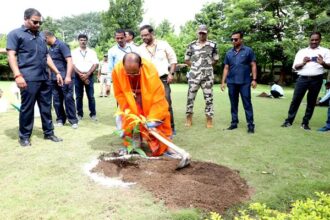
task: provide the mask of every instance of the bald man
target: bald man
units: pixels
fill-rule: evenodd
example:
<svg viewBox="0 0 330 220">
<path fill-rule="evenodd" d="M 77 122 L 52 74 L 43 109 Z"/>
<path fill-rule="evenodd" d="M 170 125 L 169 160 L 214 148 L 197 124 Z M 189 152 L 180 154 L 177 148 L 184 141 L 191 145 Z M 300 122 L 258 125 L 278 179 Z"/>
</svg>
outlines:
<svg viewBox="0 0 330 220">
<path fill-rule="evenodd" d="M 147 127 L 156 129 L 165 138 L 170 139 L 172 132 L 170 120 L 170 114 L 168 110 L 168 103 L 166 99 L 164 87 L 158 75 L 156 68 L 149 62 L 143 59 L 137 53 L 129 53 L 124 56 L 123 61 L 116 65 L 112 73 L 114 95 L 119 105 L 120 110 L 124 112 L 125 110 L 129 109 L 131 113 L 139 116 L 141 115 L 148 119 Z M 149 135 L 143 125 L 140 125 L 140 141 L 145 140 L 150 148 L 152 156 L 159 156 L 167 151 L 167 146 L 161 143 L 157 140 Z M 126 137 L 132 137 L 132 133 L 134 126 L 129 123 L 133 120 L 124 117 L 122 119 L 122 126 L 124 145 L 129 147 L 129 144 Z"/>
</svg>

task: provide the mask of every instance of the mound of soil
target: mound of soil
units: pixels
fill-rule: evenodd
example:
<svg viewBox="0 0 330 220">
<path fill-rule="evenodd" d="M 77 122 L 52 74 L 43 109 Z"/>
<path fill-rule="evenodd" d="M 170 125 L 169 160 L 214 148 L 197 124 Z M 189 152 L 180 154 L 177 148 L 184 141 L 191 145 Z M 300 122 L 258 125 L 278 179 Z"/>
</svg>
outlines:
<svg viewBox="0 0 330 220">
<path fill-rule="evenodd" d="M 226 167 L 211 163 L 192 161 L 188 167 L 180 170 L 175 169 L 178 163 L 178 160 L 163 158 L 151 160 L 140 158 L 123 161 L 119 160 L 109 161 L 101 160 L 96 167 L 91 170 L 93 172 L 102 173 L 109 177 L 121 177 L 124 182 L 135 182 L 149 191 L 158 199 L 163 201 L 169 208 L 200 208 L 207 211 L 216 211 L 222 214 L 226 208 L 244 201 L 250 198 L 250 190 L 245 180 L 240 177 L 237 171 L 232 170 Z"/>
</svg>

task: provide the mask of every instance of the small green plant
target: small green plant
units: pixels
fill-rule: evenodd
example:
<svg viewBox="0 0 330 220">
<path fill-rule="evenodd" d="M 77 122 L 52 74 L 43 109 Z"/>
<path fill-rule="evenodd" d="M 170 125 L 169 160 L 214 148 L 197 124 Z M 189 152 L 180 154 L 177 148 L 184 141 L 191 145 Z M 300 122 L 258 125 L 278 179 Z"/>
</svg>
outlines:
<svg viewBox="0 0 330 220">
<path fill-rule="evenodd" d="M 138 153 L 139 155 L 143 157 L 147 157 L 146 153 L 143 150 L 140 146 L 140 144 L 137 144 L 137 141 L 135 141 L 135 138 L 139 139 L 139 138 L 143 133 L 144 132 L 140 130 L 140 125 L 144 125 L 149 121 L 156 121 L 158 120 L 151 119 L 147 120 L 143 115 L 139 115 L 139 116 L 132 113 L 131 113 L 129 109 L 127 109 L 124 111 L 122 111 L 118 109 L 115 115 L 115 117 L 119 116 L 123 116 L 127 118 L 127 120 L 130 120 L 129 126 L 133 126 L 133 129 L 127 129 L 126 132 L 132 134 L 132 137 L 128 136 L 125 136 L 124 139 L 128 144 L 127 146 L 127 150 L 128 154 L 130 154 L 134 152 Z M 121 132 L 117 130 L 114 133 L 120 136 L 121 134 L 120 135 Z M 144 135 L 147 136 L 149 135 Z"/>
<path fill-rule="evenodd" d="M 223 219 L 219 213 L 214 212 L 210 212 L 209 216 L 210 214 L 209 218 L 205 219 L 206 220 L 223 220 Z"/>
<path fill-rule="evenodd" d="M 317 199 L 316 200 L 309 198 L 303 201 L 299 199 L 292 204 L 292 208 L 289 213 L 282 212 L 268 208 L 265 204 L 257 203 L 253 203 L 249 205 L 248 209 L 240 210 L 239 215 L 234 218 L 236 220 L 253 220 L 257 219 L 266 220 L 326 220 L 330 219 L 330 194 L 326 194 L 322 192 L 316 192 Z M 219 214 L 214 212 L 210 212 L 210 217 L 206 220 L 221 220 L 222 218 Z"/>
</svg>

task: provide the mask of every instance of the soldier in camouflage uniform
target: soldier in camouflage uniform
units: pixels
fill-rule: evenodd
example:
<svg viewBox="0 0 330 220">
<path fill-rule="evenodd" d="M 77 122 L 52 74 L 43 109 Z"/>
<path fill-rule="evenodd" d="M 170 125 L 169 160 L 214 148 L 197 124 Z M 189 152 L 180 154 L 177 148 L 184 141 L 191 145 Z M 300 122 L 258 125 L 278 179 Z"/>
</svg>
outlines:
<svg viewBox="0 0 330 220">
<path fill-rule="evenodd" d="M 212 123 L 212 119 L 214 114 L 213 105 L 213 88 L 214 80 L 213 67 L 219 59 L 219 56 L 217 50 L 216 43 L 209 40 L 207 40 L 207 29 L 206 25 L 200 25 L 198 29 L 198 39 L 189 44 L 185 56 L 185 63 L 191 67 L 188 80 L 189 87 L 188 92 L 186 113 L 187 117 L 185 126 L 189 128 L 192 124 L 192 120 L 193 108 L 196 95 L 201 86 L 203 92 L 205 101 L 206 103 L 205 112 L 207 120 L 206 127 L 209 128 L 213 127 Z"/>
</svg>

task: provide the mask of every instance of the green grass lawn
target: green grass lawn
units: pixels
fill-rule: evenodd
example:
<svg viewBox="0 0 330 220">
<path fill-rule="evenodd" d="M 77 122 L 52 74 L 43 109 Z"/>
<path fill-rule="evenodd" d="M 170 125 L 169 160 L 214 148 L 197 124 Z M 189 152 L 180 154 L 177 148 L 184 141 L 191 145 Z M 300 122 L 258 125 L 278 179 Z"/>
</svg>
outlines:
<svg viewBox="0 0 330 220">
<path fill-rule="evenodd" d="M 113 98 L 99 98 L 96 91 L 97 115 L 99 120 L 96 124 L 86 117 L 80 122 L 78 130 L 74 130 L 68 125 L 55 129 L 55 134 L 64 139 L 63 143 L 53 143 L 43 140 L 40 118 L 36 118 L 31 142 L 33 146 L 29 148 L 20 148 L 18 142 L 18 112 L 13 109 L 6 113 L 0 113 L 0 219 L 180 219 L 185 216 L 189 219 L 199 219 L 198 212 L 191 210 L 170 210 L 153 198 L 151 194 L 138 187 L 131 189 L 107 188 L 92 182 L 83 172 L 83 166 L 101 153 L 116 150 L 122 142 L 112 133 L 115 128 L 114 120 L 115 102 Z M 251 201 L 267 203 L 270 207 L 283 210 L 288 209 L 291 201 L 311 196 L 317 191 L 330 192 L 330 156 L 329 133 L 320 133 L 315 130 L 325 124 L 327 108 L 316 108 L 310 124 L 312 131 L 307 132 L 299 127 L 305 110 L 305 100 L 302 104 L 294 125 L 288 129 L 280 127 L 287 114 L 292 95 L 292 88 L 285 88 L 286 97 L 278 100 L 254 97 L 259 93 L 268 90 L 268 86 L 259 86 L 253 93 L 253 102 L 256 127 L 256 134 L 247 135 L 244 111 L 240 103 L 240 121 L 239 128 L 233 131 L 223 131 L 230 123 L 230 106 L 227 92 L 220 92 L 219 85 L 215 86 L 214 96 L 215 112 L 213 129 L 205 129 L 204 102 L 200 90 L 196 102 L 192 128 L 184 128 L 187 85 L 172 85 L 172 95 L 177 131 L 174 142 L 191 153 L 193 159 L 214 162 L 240 171 L 241 175 L 255 191 Z M 7 99 L 12 100 L 9 82 L 0 82 L 0 88 L 5 91 Z M 85 100 L 85 114 L 88 115 L 87 100 Z"/>
</svg>

